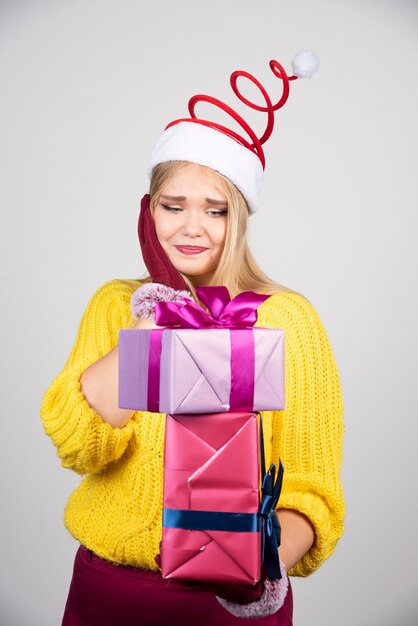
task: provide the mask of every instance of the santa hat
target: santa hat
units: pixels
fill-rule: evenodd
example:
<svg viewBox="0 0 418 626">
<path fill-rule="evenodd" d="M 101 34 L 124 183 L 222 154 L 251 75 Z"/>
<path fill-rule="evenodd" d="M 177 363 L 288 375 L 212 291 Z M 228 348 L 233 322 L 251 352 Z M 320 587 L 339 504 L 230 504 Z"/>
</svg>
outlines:
<svg viewBox="0 0 418 626">
<path fill-rule="evenodd" d="M 302 50 L 293 57 L 292 64 L 293 75 L 288 76 L 282 65 L 277 60 L 271 60 L 269 64 L 274 75 L 282 81 L 282 95 L 275 105 L 266 90 L 254 76 L 242 70 L 233 72 L 230 77 L 231 87 L 238 98 L 249 107 L 267 115 L 266 129 L 259 138 L 246 121 L 227 104 L 211 96 L 200 94 L 194 96 L 189 100 L 188 107 L 190 117 L 177 119 L 169 123 L 155 145 L 151 156 L 148 172 L 150 178 L 155 167 L 162 162 L 177 160 L 190 162 L 206 166 L 226 176 L 240 191 L 246 200 L 250 215 L 258 210 L 265 165 L 265 159 L 262 146 L 271 135 L 274 124 L 274 113 L 286 103 L 290 89 L 290 82 L 298 78 L 311 77 L 319 68 L 319 61 L 315 54 L 308 50 Z M 194 110 L 197 102 L 208 102 L 220 108 L 237 121 L 249 138 L 245 138 L 229 128 L 209 120 L 198 118 Z M 263 96 L 265 105 L 261 106 L 251 102 L 238 91 L 237 82 L 239 77 L 247 78 L 259 89 Z"/>
</svg>

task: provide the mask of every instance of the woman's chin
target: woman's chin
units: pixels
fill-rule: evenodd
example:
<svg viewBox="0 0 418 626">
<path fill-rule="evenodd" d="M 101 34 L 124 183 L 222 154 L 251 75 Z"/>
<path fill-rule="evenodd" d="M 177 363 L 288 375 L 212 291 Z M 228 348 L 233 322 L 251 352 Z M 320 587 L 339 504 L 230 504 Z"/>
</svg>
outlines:
<svg viewBox="0 0 418 626">
<path fill-rule="evenodd" d="M 176 263 L 174 265 L 177 270 L 183 274 L 192 277 L 197 277 L 205 275 L 211 272 L 211 268 L 206 266 L 200 266 L 195 263 Z"/>
<path fill-rule="evenodd" d="M 207 268 L 200 270 L 193 268 L 183 266 L 175 266 L 177 270 L 189 279 L 195 286 L 204 285 L 209 283 L 214 273 L 214 269 Z"/>
</svg>

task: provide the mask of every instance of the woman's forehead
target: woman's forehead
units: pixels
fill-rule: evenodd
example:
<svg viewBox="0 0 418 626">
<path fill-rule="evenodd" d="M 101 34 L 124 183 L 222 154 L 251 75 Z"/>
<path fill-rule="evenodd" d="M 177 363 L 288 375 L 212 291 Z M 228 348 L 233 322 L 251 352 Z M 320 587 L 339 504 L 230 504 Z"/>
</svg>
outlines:
<svg viewBox="0 0 418 626">
<path fill-rule="evenodd" d="M 222 183 L 221 177 L 214 171 L 207 167 L 194 164 L 188 164 L 176 172 L 170 179 L 164 187 L 160 195 L 176 201 L 182 201 L 186 200 L 190 197 L 196 197 L 217 202 L 226 202 L 226 197 Z"/>
</svg>

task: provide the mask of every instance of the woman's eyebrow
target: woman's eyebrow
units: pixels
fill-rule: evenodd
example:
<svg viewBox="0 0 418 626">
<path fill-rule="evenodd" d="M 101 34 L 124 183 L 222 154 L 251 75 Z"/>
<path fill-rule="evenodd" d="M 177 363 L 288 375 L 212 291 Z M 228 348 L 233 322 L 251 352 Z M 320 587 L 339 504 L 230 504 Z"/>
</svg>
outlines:
<svg viewBox="0 0 418 626">
<path fill-rule="evenodd" d="M 208 204 L 221 205 L 227 205 L 227 201 L 220 201 L 209 198 L 205 198 L 205 200 Z"/>
<path fill-rule="evenodd" d="M 186 197 L 184 196 L 173 196 L 162 194 L 161 193 L 161 197 L 169 200 L 176 201 L 182 201 L 186 199 Z"/>
<path fill-rule="evenodd" d="M 161 194 L 161 197 L 175 202 L 178 202 L 186 200 L 186 196 L 172 196 L 164 194 Z M 209 198 L 205 198 L 205 200 L 208 204 L 219 205 L 227 205 L 227 201 L 214 200 L 214 199 Z"/>
</svg>

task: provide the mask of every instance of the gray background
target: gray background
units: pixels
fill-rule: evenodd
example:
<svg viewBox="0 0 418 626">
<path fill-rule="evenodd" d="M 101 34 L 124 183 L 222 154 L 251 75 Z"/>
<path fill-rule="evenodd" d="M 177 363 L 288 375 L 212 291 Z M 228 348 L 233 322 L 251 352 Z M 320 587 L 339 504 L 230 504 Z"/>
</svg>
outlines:
<svg viewBox="0 0 418 626">
<path fill-rule="evenodd" d="M 2 322 L 1 517 L 1 624 L 5 626 L 54 626 L 60 623 L 77 545 L 63 526 L 63 508 L 80 477 L 61 468 L 50 440 L 44 435 L 39 417 L 41 397 L 68 357 L 83 310 L 94 291 L 108 279 L 139 277 L 143 271 L 136 234 L 139 199 L 147 189 L 146 166 L 154 143 L 168 121 L 185 115 L 188 97 L 199 92 L 210 93 L 240 108 L 228 85 L 229 72 L 241 68 L 254 73 L 271 91 L 278 87 L 268 68 L 268 60 L 275 57 L 290 70 L 290 58 L 301 48 L 313 48 L 322 64 L 314 79 L 293 82 L 288 103 L 276 116 L 276 128 L 266 147 L 267 165 L 261 212 L 251 219 L 251 242 L 257 259 L 270 276 L 304 293 L 313 303 L 326 326 L 339 366 L 344 391 L 346 432 L 343 476 L 347 506 L 346 531 L 332 558 L 312 577 L 294 581 L 296 626 L 411 626 L 418 623 L 417 576 L 416 382 L 417 150 L 418 3 L 411 0 L 282 1 L 214 0 L 204 3 L 183 0 L 145 4 L 134 0 L 10 1 L 0 1 L 0 122 Z M 263 122 L 250 114 L 249 119 L 261 131 Z"/>
</svg>

